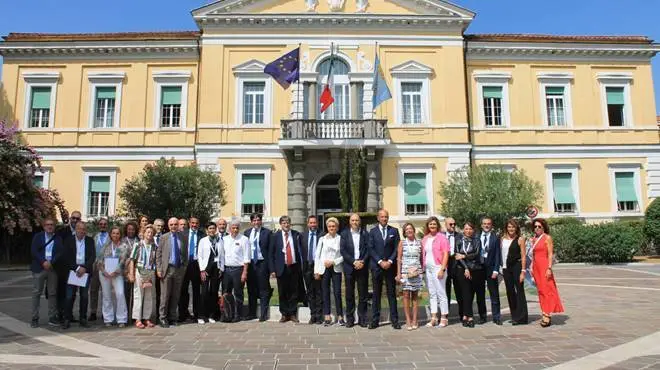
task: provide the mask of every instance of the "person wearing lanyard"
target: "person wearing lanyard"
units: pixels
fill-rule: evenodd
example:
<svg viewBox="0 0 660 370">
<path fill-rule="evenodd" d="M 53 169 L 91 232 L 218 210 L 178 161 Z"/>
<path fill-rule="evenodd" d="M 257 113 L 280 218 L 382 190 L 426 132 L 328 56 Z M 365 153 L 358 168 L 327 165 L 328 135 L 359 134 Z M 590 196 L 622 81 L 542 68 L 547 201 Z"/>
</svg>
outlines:
<svg viewBox="0 0 660 370">
<path fill-rule="evenodd" d="M 500 238 L 493 230 L 493 220 L 489 217 L 483 217 L 481 225 L 482 231 L 479 236 L 480 241 L 483 248 L 482 253 L 486 275 L 485 277 L 491 303 L 491 309 L 493 322 L 497 325 L 502 325 L 500 309 L 499 288 L 499 271 L 502 265 L 502 259 L 500 242 Z M 480 318 L 479 323 L 482 324 L 486 322 L 487 318 L 484 310 L 484 315 L 480 314 Z"/>
<path fill-rule="evenodd" d="M 480 240 L 474 236 L 475 225 L 468 220 L 464 225 L 463 230 L 463 239 L 458 243 L 456 252 L 457 270 L 457 278 L 461 287 L 462 295 L 463 311 L 464 315 L 462 318 L 463 326 L 473 328 L 475 324 L 473 318 L 473 301 L 476 293 L 477 298 L 478 308 L 480 316 L 485 316 L 486 312 L 485 299 L 485 272 L 483 262 L 481 257 L 482 253 L 482 248 Z"/>
<path fill-rule="evenodd" d="M 222 243 L 223 249 L 225 271 L 223 275 L 222 286 L 223 294 L 233 294 L 236 304 L 234 315 L 232 322 L 239 322 L 241 319 L 241 313 L 243 310 L 244 297 L 243 292 L 244 286 L 248 276 L 248 266 L 250 262 L 250 242 L 247 237 L 239 233 L 240 225 L 240 219 L 236 218 L 230 222 L 230 234 L 225 236 Z"/>
<path fill-rule="evenodd" d="M 168 221 L 169 232 L 161 237 L 156 253 L 156 272 L 161 286 L 160 291 L 160 299 L 159 312 L 160 326 L 167 329 L 171 326 L 176 326 L 177 316 L 177 308 L 183 279 L 188 261 L 188 241 L 187 234 L 178 231 L 179 220 L 172 216 Z"/>
<path fill-rule="evenodd" d="M 97 257 L 96 265 L 98 266 L 100 279 L 102 287 L 102 310 L 105 327 L 111 327 L 115 320 L 120 328 L 125 327 L 128 320 L 127 309 L 124 291 L 124 281 L 123 270 L 128 254 L 124 246 L 127 244 L 121 243 L 121 231 L 119 227 L 112 227 L 110 231 L 110 239 L 104 246 L 101 252 Z M 113 288 L 115 293 L 116 308 L 113 306 L 112 297 Z"/>
<path fill-rule="evenodd" d="M 126 251 L 127 255 L 130 255 L 135 246 L 139 243 L 138 230 L 138 225 L 135 221 L 131 220 L 124 225 L 124 228 L 122 241 L 123 247 Z M 128 314 L 132 312 L 133 296 L 133 288 L 135 280 L 135 276 L 131 273 L 135 272 L 129 269 L 130 258 L 127 258 L 124 266 L 122 266 L 124 273 L 124 288 L 127 310 Z"/>
<path fill-rule="evenodd" d="M 198 258 L 200 271 L 201 291 L 198 324 L 202 325 L 208 322 L 212 324 L 216 322 L 219 318 L 218 301 L 218 292 L 220 284 L 220 277 L 224 268 L 224 261 L 222 239 L 218 234 L 216 224 L 211 222 L 206 225 L 206 236 L 199 241 Z"/>
<path fill-rule="evenodd" d="M 198 261 L 198 245 L 201 239 L 205 237 L 205 233 L 199 229 L 199 219 L 196 217 L 189 217 L 189 229 L 183 232 L 188 235 L 188 244 L 189 262 L 185 271 L 181 289 L 180 298 L 178 304 L 178 314 L 179 322 L 184 322 L 190 319 L 194 320 L 198 319 L 200 300 L 200 269 Z M 190 301 L 189 286 L 192 285 L 192 295 L 193 315 L 190 315 L 189 308 Z"/>
<path fill-rule="evenodd" d="M 450 307 L 451 305 L 451 292 L 452 284 L 453 282 L 454 292 L 458 308 L 459 319 L 462 319 L 463 315 L 462 296 L 461 289 L 457 275 L 455 254 L 458 250 L 457 245 L 463 238 L 462 234 L 456 230 L 456 222 L 454 218 L 449 217 L 445 219 L 445 235 L 449 242 L 449 258 L 447 268 L 446 288 L 447 300 Z"/>
<path fill-rule="evenodd" d="M 272 292 L 270 284 L 270 276 L 271 272 L 267 258 L 270 254 L 269 249 L 271 234 L 270 230 L 262 226 L 262 215 L 254 213 L 250 217 L 252 227 L 244 232 L 244 236 L 249 237 L 250 247 L 250 257 L 251 261 L 248 267 L 248 276 L 247 280 L 248 290 L 248 315 L 246 319 L 250 320 L 257 318 L 257 297 L 259 298 L 260 304 L 260 309 L 259 322 L 265 321 L 269 312 L 269 303 Z"/>
<path fill-rule="evenodd" d="M 433 327 L 437 325 L 442 328 L 448 326 L 448 316 L 449 308 L 447 298 L 447 293 L 445 292 L 446 284 L 449 246 L 449 242 L 443 233 L 439 232 L 440 228 L 440 221 L 434 216 L 427 219 L 421 244 L 422 250 L 422 268 L 425 272 L 429 294 L 432 318 L 426 327 Z M 439 304 L 441 317 L 439 323 L 437 316 Z"/>
<path fill-rule="evenodd" d="M 53 263 L 58 262 L 63 251 L 63 243 L 61 237 L 55 233 L 55 220 L 52 218 L 45 218 L 42 224 L 44 231 L 34 235 L 31 245 L 31 254 L 32 262 L 30 268 L 33 279 L 32 302 L 32 316 L 31 327 L 35 328 L 39 326 L 40 297 L 44 290 L 44 286 L 47 286 L 48 314 L 48 324 L 54 326 L 58 326 L 57 315 L 56 295 L 57 289 L 57 275 L 53 268 Z"/>
<path fill-rule="evenodd" d="M 142 239 L 133 248 L 130 254 L 129 267 L 131 271 L 130 276 L 134 277 L 132 318 L 135 320 L 135 326 L 140 329 L 147 327 L 152 328 L 157 319 L 157 312 L 155 282 L 155 256 L 156 250 L 154 240 L 155 229 L 152 225 L 148 225 L 143 228 Z"/>
<path fill-rule="evenodd" d="M 90 310 L 89 321 L 97 321 L 98 302 L 99 292 L 101 287 L 98 268 L 95 263 L 90 278 L 91 279 L 90 286 Z M 109 222 L 107 218 L 100 218 L 97 224 L 99 231 L 94 238 L 95 246 L 95 256 L 100 255 L 104 245 L 105 245 L 109 237 L 107 231 Z"/>
<path fill-rule="evenodd" d="M 86 285 L 82 286 L 67 284 L 65 316 L 61 329 L 68 329 L 73 318 L 73 309 L 76 292 L 78 291 L 80 295 L 79 308 L 80 327 L 89 327 L 87 321 L 88 289 L 90 282 L 90 274 L 93 270 L 93 265 L 96 257 L 96 253 L 93 238 L 86 236 L 86 225 L 83 221 L 78 221 L 75 226 L 76 234 L 74 238 L 67 239 L 65 243 L 65 249 L 63 261 L 69 270 L 74 272 L 80 278 L 87 274 Z"/>
</svg>

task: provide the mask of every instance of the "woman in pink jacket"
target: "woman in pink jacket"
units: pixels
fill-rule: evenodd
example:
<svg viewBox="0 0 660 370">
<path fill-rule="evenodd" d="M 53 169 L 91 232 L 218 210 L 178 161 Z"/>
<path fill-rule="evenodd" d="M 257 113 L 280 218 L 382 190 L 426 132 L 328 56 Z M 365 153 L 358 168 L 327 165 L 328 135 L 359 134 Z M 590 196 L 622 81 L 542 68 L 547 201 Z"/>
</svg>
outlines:
<svg viewBox="0 0 660 370">
<path fill-rule="evenodd" d="M 425 235 L 422 240 L 422 268 L 426 275 L 427 283 L 429 294 L 432 318 L 426 326 L 431 327 L 438 326 L 438 304 L 440 307 L 441 319 L 439 323 L 439 327 L 446 327 L 448 324 L 449 305 L 447 300 L 446 287 L 446 283 L 449 248 L 449 241 L 440 231 L 440 223 L 437 217 L 432 216 L 427 219 L 425 227 Z"/>
</svg>

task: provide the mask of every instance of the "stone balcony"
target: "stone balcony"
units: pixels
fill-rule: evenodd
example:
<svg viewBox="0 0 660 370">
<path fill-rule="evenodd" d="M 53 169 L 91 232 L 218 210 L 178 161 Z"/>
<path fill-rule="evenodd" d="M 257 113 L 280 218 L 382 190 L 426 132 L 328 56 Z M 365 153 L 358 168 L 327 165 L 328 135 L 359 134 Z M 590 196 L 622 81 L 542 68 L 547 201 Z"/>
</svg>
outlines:
<svg viewBox="0 0 660 370">
<path fill-rule="evenodd" d="M 281 133 L 279 144 L 281 148 L 290 148 L 299 147 L 312 148 L 347 147 L 386 147 L 390 142 L 387 130 L 387 120 L 378 120 L 374 119 L 358 120 L 354 119 L 342 120 L 294 119 L 294 120 L 281 120 Z"/>
</svg>

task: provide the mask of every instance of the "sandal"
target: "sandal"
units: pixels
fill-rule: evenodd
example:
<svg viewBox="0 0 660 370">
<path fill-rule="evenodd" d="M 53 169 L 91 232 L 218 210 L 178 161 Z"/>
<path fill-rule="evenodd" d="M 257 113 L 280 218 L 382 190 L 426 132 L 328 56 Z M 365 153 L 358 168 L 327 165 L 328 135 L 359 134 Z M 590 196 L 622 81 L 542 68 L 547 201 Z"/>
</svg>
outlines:
<svg viewBox="0 0 660 370">
<path fill-rule="evenodd" d="M 418 325 L 416 324 L 412 326 L 412 330 L 417 330 L 418 329 Z"/>
<path fill-rule="evenodd" d="M 155 327 L 155 324 L 153 323 L 149 320 L 147 320 L 146 325 L 148 328 L 152 328 Z"/>
<path fill-rule="evenodd" d="M 442 318 L 440 322 L 439 328 L 440 327 L 444 327 L 448 326 L 448 319 L 446 318 Z"/>
<path fill-rule="evenodd" d="M 438 322 L 437 323 L 437 318 L 432 318 L 430 322 L 429 322 L 424 326 L 429 327 L 433 327 L 437 326 Z"/>
<path fill-rule="evenodd" d="M 144 329 L 145 327 L 145 326 L 140 320 L 136 320 L 135 326 L 139 329 Z"/>
<path fill-rule="evenodd" d="M 407 330 L 410 331 L 414 330 L 413 329 L 413 327 L 411 326 L 407 326 Z"/>
<path fill-rule="evenodd" d="M 543 314 L 543 317 L 540 323 L 540 326 L 545 328 L 551 326 L 552 322 L 551 323 L 551 318 L 549 315 Z"/>
</svg>

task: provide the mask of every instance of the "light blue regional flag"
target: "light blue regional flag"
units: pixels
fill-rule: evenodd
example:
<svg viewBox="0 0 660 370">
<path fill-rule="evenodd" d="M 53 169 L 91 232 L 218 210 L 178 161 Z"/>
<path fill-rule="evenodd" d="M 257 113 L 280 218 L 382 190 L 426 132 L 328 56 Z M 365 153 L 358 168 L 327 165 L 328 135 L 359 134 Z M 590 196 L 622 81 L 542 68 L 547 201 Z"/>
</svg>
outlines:
<svg viewBox="0 0 660 370">
<path fill-rule="evenodd" d="M 387 100 L 392 98 L 391 93 L 387 85 L 382 71 L 380 67 L 380 63 L 379 58 L 376 52 L 374 68 L 373 85 L 373 111 L 382 103 Z"/>
</svg>

